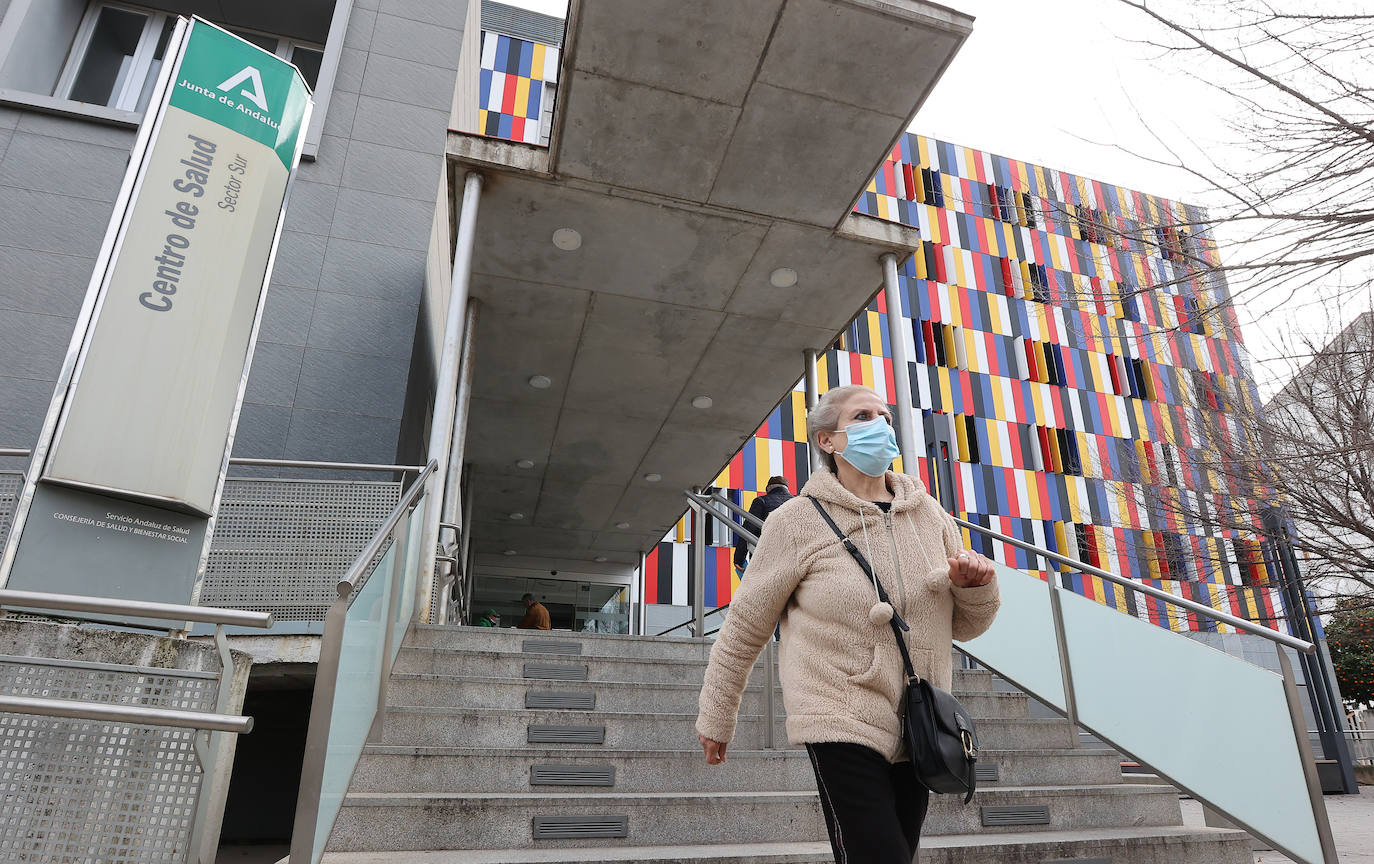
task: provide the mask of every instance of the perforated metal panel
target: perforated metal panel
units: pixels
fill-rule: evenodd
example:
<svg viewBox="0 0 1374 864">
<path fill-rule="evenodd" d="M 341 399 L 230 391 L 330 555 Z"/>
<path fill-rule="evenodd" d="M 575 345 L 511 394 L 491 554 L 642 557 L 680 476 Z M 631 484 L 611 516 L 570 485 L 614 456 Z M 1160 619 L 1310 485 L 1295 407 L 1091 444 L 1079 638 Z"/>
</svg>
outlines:
<svg viewBox="0 0 1374 864">
<path fill-rule="evenodd" d="M 536 654 L 558 654 L 581 655 L 582 651 L 582 643 L 567 641 L 560 641 L 540 639 L 522 640 L 522 652 Z"/>
<path fill-rule="evenodd" d="M 595 706 L 595 692 L 545 692 L 530 691 L 526 693 L 525 705 L 527 709 L 580 710 L 593 710 Z"/>
<path fill-rule="evenodd" d="M 588 815 L 586 816 L 533 816 L 533 839 L 621 838 L 628 837 L 628 815 Z"/>
<path fill-rule="evenodd" d="M 986 827 L 997 826 L 1032 825 L 1050 824 L 1048 805 L 995 805 L 981 807 L 982 824 Z"/>
<path fill-rule="evenodd" d="M 193 730 L 6 714 L 0 716 L 0 860 L 47 864 L 184 861 L 202 776 L 194 751 Z M 200 711 L 214 711 L 218 680 L 213 674 L 0 656 L 0 691 L 13 695 Z"/>
<path fill-rule="evenodd" d="M 277 621 L 322 621 L 336 594 L 335 585 L 400 499 L 400 482 L 348 481 L 311 481 L 229 478 L 225 486 L 200 601 L 202 605 L 272 612 Z"/>
<path fill-rule="evenodd" d="M 18 499 L 22 490 L 23 478 L 22 473 L 0 472 L 0 547 L 6 540 Z"/>
<path fill-rule="evenodd" d="M 526 663 L 523 667 L 523 677 L 529 679 L 577 681 L 588 681 L 588 667 L 584 665 L 572 665 L 533 663 Z"/>
<path fill-rule="evenodd" d="M 603 744 L 605 740 L 605 726 L 589 726 L 529 725 L 527 729 L 527 743 L 576 743 Z"/>
<path fill-rule="evenodd" d="M 548 785 L 563 786 L 596 786 L 607 787 L 614 786 L 615 778 L 615 769 L 614 765 L 594 766 L 581 766 L 543 764 L 530 766 L 530 786 Z"/>
</svg>

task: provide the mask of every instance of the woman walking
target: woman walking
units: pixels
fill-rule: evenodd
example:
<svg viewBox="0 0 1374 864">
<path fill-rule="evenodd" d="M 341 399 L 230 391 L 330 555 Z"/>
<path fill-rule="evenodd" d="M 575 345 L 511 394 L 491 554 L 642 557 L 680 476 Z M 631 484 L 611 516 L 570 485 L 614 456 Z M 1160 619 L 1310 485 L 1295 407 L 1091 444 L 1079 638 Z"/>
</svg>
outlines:
<svg viewBox="0 0 1374 864">
<path fill-rule="evenodd" d="M 807 417 L 808 441 L 821 452 L 826 467 L 812 475 L 800 495 L 773 512 L 709 657 L 695 726 L 708 764 L 724 762 L 748 675 L 781 616 L 780 671 L 789 741 L 806 746 L 814 771 L 836 864 L 910 864 L 915 857 L 929 793 L 917 783 L 902 737 L 898 709 L 905 687 L 905 670 L 889 622 L 895 610 L 911 627 L 904 635 L 916 674 L 947 690 L 952 685 L 951 640 L 968 640 L 987 630 L 1001 602 L 991 561 L 964 549 L 955 523 L 915 478 L 886 470 L 898 453 L 888 407 L 872 389 L 853 385 L 829 390 Z M 876 579 L 869 580 L 807 496 L 814 497 L 872 565 Z M 887 590 L 891 604 L 878 600 L 877 581 Z"/>
</svg>

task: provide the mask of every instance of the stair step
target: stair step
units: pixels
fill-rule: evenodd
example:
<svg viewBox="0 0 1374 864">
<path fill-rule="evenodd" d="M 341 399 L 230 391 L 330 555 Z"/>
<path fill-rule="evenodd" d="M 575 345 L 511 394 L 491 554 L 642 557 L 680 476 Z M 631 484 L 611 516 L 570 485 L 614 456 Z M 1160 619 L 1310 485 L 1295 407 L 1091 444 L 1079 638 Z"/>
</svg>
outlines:
<svg viewBox="0 0 1374 864">
<path fill-rule="evenodd" d="M 395 704 L 443 706 L 457 709 L 480 708 L 543 707 L 528 704 L 527 693 L 561 689 L 595 693 L 595 706 L 613 711 L 631 711 L 650 704 L 662 712 L 696 712 L 701 688 L 699 683 L 653 683 L 607 680 L 586 680 L 569 671 L 554 671 L 553 667 L 527 665 L 535 674 L 522 677 L 489 677 L 420 673 L 394 673 L 388 683 L 389 700 Z M 976 720 L 1029 716 L 1028 698 L 1021 694 L 957 690 L 953 691 Z M 743 693 L 741 710 L 747 713 L 762 713 L 765 709 L 765 691 L 761 685 L 750 685 Z M 781 685 L 775 685 L 775 697 L 780 714 L 782 704 Z"/>
<path fill-rule="evenodd" d="M 538 816 L 579 817 L 602 824 L 615 817 L 625 816 L 628 843 L 706 843 L 718 838 L 721 825 L 729 825 L 740 840 L 747 842 L 821 841 L 826 833 L 815 790 L 803 792 L 705 792 L 604 793 L 584 791 L 564 793 L 348 793 L 330 839 L 330 848 L 348 851 L 381 851 L 399 849 L 522 848 L 549 843 L 568 846 L 592 844 L 595 838 L 536 841 L 531 835 L 531 820 Z M 934 796 L 924 830 L 928 836 L 1026 830 L 1025 826 L 983 825 L 983 814 L 988 807 L 1046 807 L 1045 831 L 1114 826 L 1163 826 L 1182 822 L 1177 794 L 1172 788 L 1121 784 L 1108 786 L 1018 787 L 981 789 L 969 807 L 953 796 Z"/>
<path fill-rule="evenodd" d="M 636 711 L 608 711 L 599 702 L 593 711 L 524 710 L 517 708 L 470 708 L 459 711 L 443 706 L 394 705 L 385 709 L 382 744 L 424 746 L 518 747 L 527 743 L 528 726 L 569 724 L 605 726 L 605 747 L 621 749 L 679 749 L 696 742 L 695 711 L 655 713 Z M 1008 718 L 979 720 L 978 727 L 981 748 L 999 750 L 1064 749 L 1076 746 L 1075 729 L 1063 719 Z M 745 713 L 740 717 L 734 746 L 743 749 L 762 749 L 761 716 Z M 776 746 L 788 746 L 785 729 L 781 718 L 774 723 Z"/>
<path fill-rule="evenodd" d="M 1135 827 L 1063 832 L 1043 832 L 955 834 L 922 838 L 921 864 L 1042 864 L 1047 861 L 1106 858 L 1115 864 L 1248 864 L 1252 859 L 1247 839 L 1242 832 L 1174 826 Z M 674 864 L 830 864 L 833 860 L 828 842 L 817 841 L 801 843 L 717 843 L 701 845 L 595 847 L 521 850 L 521 864 L 630 864 L 634 862 L 670 862 Z M 511 864 L 510 852 L 502 850 L 407 851 L 405 864 Z M 321 864 L 395 864 L 397 858 L 393 852 L 328 852 Z"/>
<path fill-rule="evenodd" d="M 622 792 L 745 790 L 815 791 L 815 779 L 810 763 L 802 749 L 770 750 L 731 749 L 725 765 L 706 766 L 699 748 L 621 750 L 587 746 L 483 748 L 378 745 L 365 748 L 350 788 L 358 792 L 451 792 L 516 791 L 528 785 L 531 767 L 550 763 L 594 769 L 618 766 L 613 788 Z M 985 788 L 1039 784 L 1066 785 L 1109 785 L 1123 782 L 1115 751 L 1070 749 L 1037 751 L 982 750 L 979 766 L 998 770 L 999 780 L 979 780 Z"/>
<path fill-rule="evenodd" d="M 589 671 L 589 680 L 659 683 L 701 684 L 707 667 L 707 658 L 682 660 L 591 654 L 559 656 L 537 653 L 538 660 L 530 660 L 531 652 L 520 653 L 491 650 L 455 650 L 431 647 L 404 646 L 398 656 L 393 672 L 500 678 L 531 677 L 523 670 L 532 665 L 586 667 Z M 955 667 L 953 678 L 955 689 L 984 692 L 994 689 L 994 675 L 986 670 L 965 670 Z M 766 673 L 760 661 L 751 671 L 750 684 L 762 685 Z"/>
<path fill-rule="evenodd" d="M 408 634 L 404 646 L 409 647 L 439 648 L 458 651 L 469 650 L 506 652 L 517 654 L 526 653 L 526 644 L 538 641 L 581 645 L 582 654 L 677 660 L 707 660 L 714 640 L 677 636 L 653 638 L 611 634 L 576 633 L 569 631 L 535 631 L 510 628 L 487 628 L 441 625 L 415 625 Z"/>
</svg>

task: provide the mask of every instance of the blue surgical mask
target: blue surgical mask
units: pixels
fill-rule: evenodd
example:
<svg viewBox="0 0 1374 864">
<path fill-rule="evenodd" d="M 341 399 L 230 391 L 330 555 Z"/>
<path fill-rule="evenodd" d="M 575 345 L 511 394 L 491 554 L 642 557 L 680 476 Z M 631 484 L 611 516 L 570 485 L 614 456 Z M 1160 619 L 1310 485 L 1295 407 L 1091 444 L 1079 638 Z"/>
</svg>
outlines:
<svg viewBox="0 0 1374 864">
<path fill-rule="evenodd" d="M 854 423 L 840 430 L 846 434 L 846 448 L 837 453 L 855 468 L 864 474 L 873 477 L 881 477 L 900 452 L 893 427 L 881 416 L 872 420 Z"/>
</svg>

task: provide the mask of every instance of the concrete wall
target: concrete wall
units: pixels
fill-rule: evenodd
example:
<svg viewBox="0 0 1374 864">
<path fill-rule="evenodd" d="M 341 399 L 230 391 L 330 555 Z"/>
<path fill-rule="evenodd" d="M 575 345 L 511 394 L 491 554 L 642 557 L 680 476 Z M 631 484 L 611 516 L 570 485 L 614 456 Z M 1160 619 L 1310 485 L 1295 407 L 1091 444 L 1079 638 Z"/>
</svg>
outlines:
<svg viewBox="0 0 1374 864">
<path fill-rule="evenodd" d="M 302 165 L 292 195 L 235 447 L 241 456 L 391 462 L 396 456 L 420 294 L 467 7 L 465 0 L 355 0 L 316 161 Z M 133 131 L 84 119 L 60 118 L 0 103 L 0 271 L 7 277 L 0 284 L 0 447 L 27 447 L 35 443 L 133 139 Z"/>
</svg>

